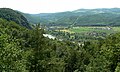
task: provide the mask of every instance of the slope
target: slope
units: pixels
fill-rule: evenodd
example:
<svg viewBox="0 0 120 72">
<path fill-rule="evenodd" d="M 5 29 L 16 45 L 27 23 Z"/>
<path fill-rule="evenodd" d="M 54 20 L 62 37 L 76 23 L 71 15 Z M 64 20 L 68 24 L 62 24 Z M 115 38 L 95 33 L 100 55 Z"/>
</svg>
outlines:
<svg viewBox="0 0 120 72">
<path fill-rule="evenodd" d="M 31 28 L 26 18 L 20 13 L 11 9 L 7 8 L 0 8 L 0 18 L 1 18 L 5 19 L 9 21 L 13 21 L 22 26 L 26 27 L 27 28 Z"/>
</svg>

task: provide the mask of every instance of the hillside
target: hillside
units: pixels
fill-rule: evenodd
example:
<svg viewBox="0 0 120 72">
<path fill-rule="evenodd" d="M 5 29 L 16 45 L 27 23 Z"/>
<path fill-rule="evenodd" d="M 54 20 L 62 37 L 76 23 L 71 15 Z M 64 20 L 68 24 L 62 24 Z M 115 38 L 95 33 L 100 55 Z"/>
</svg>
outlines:
<svg viewBox="0 0 120 72">
<path fill-rule="evenodd" d="M 43 36 L 44 30 L 40 29 L 38 24 L 32 30 L 30 30 L 19 25 L 12 21 L 8 21 L 0 18 L 0 72 L 119 72 L 120 70 L 120 35 L 119 33 L 110 35 L 104 39 L 101 39 L 97 41 L 92 41 L 84 42 L 84 45 L 78 45 L 77 43 L 73 43 L 69 41 L 62 41 L 54 40 L 47 38 L 46 38 Z"/>
<path fill-rule="evenodd" d="M 20 13 L 14 10 L 7 8 L 0 8 L 0 18 L 1 18 L 5 19 L 9 21 L 13 21 L 22 26 L 26 27 L 27 28 L 31 28 L 26 18 Z"/>
<path fill-rule="evenodd" d="M 32 14 L 24 14 L 27 19 L 29 19 L 29 22 L 33 23 L 37 23 L 39 22 L 44 25 L 51 26 L 71 26 L 69 25 L 78 26 L 119 26 L 120 24 L 119 25 L 120 21 L 119 19 L 120 17 L 120 8 L 103 8 L 99 9 L 80 9 L 73 11 L 64 12 L 54 13 L 48 13 Z"/>
</svg>

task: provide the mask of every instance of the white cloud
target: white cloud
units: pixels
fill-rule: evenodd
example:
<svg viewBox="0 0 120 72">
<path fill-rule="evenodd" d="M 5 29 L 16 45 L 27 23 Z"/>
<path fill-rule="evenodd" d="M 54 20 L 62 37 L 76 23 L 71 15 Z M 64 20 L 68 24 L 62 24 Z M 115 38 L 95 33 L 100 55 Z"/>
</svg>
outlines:
<svg viewBox="0 0 120 72">
<path fill-rule="evenodd" d="M 69 11 L 78 9 L 83 8 L 91 9 L 92 8 L 108 8 L 119 7 L 120 9 L 120 0 L 0 0 L 0 7 L 5 7 L 10 8 L 21 11 L 27 13 L 39 13 L 54 12 Z"/>
</svg>

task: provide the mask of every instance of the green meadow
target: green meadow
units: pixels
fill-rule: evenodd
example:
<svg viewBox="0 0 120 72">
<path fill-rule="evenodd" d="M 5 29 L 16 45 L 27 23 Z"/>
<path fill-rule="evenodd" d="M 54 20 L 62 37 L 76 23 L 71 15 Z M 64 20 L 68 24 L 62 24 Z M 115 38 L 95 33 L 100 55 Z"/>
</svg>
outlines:
<svg viewBox="0 0 120 72">
<path fill-rule="evenodd" d="M 76 33 L 83 33 L 94 32 L 101 33 L 99 32 L 104 32 L 110 34 L 108 33 L 113 33 L 120 32 L 120 27 L 72 27 L 74 28 L 70 28 L 69 31 Z"/>
</svg>

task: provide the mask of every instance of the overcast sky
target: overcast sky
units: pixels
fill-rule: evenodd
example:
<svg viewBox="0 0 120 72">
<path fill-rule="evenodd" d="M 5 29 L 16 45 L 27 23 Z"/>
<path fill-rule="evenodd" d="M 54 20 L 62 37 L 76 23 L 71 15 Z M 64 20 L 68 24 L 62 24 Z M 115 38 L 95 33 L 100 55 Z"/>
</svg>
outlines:
<svg viewBox="0 0 120 72">
<path fill-rule="evenodd" d="M 70 11 L 80 9 L 82 8 L 87 9 L 102 8 L 120 8 L 120 0 L 0 0 L 0 8 L 6 7 L 7 8 L 11 8 L 15 10 L 18 10 L 25 13 L 30 13 L 34 14 L 39 13 L 52 13 L 57 12 Z"/>
</svg>

